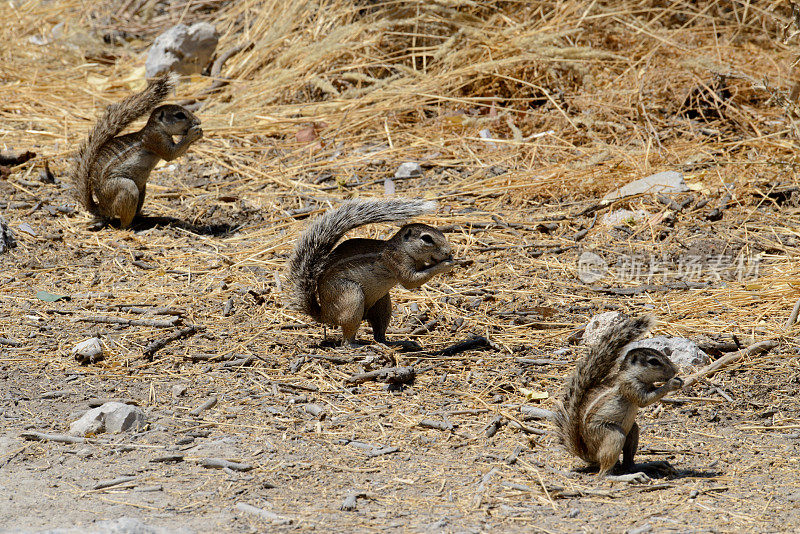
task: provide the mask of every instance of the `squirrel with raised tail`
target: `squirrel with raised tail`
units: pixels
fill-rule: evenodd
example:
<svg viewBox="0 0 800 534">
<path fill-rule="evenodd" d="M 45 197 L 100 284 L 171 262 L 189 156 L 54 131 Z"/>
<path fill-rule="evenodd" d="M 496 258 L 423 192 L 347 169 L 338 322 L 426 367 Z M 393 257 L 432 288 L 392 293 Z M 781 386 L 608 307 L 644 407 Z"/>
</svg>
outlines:
<svg viewBox="0 0 800 534">
<path fill-rule="evenodd" d="M 456 265 L 450 245 L 441 231 L 425 224 L 405 224 L 388 240 L 364 239 L 348 239 L 335 246 L 348 231 L 370 223 L 399 221 L 434 211 L 436 204 L 430 201 L 391 199 L 387 200 L 351 200 L 315 219 L 299 238 L 289 260 L 289 279 L 292 295 L 292 306 L 322 323 L 341 327 L 344 344 L 356 345 L 356 333 L 362 320 L 366 319 L 373 329 L 373 336 L 377 342 L 387 343 L 385 335 L 391 317 L 392 307 L 389 292 L 397 283 L 408 289 L 419 287 L 436 275 L 451 271 Z"/>
<path fill-rule="evenodd" d="M 655 349 L 639 347 L 624 351 L 625 347 L 648 332 L 655 321 L 650 315 L 626 320 L 610 327 L 590 350 L 588 356 L 579 362 L 556 406 L 554 417 L 558 438 L 567 451 L 592 465 L 599 465 L 599 476 L 606 476 L 615 465 L 622 453 L 622 469 L 631 474 L 635 469 L 634 456 L 638 447 L 639 428 L 635 421 L 638 409 L 660 400 L 667 394 L 683 387 L 683 380 L 677 376 L 676 368 L 666 355 Z M 617 478 L 631 480 L 647 477 L 642 473 L 635 473 Z"/>
<path fill-rule="evenodd" d="M 178 75 L 170 74 L 151 80 L 144 90 L 108 107 L 80 148 L 72 174 L 79 200 L 89 212 L 106 222 L 118 217 L 122 228 L 128 227 L 134 218 L 141 210 L 146 192 L 146 183 L 151 171 L 161 159 L 170 161 L 184 154 L 191 144 L 204 136 L 199 121 L 189 110 L 177 105 L 159 105 L 174 88 L 178 80 Z M 149 120 L 141 130 L 121 136 L 117 135 L 132 122 L 149 113 Z M 177 143 L 172 136 L 181 136 Z"/>
</svg>

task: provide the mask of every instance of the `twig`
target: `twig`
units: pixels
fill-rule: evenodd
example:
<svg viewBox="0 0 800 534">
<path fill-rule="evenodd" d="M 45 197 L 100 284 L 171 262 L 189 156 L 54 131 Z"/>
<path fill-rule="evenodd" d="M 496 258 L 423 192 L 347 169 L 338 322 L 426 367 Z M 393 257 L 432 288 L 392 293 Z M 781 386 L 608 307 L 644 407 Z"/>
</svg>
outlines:
<svg viewBox="0 0 800 534">
<path fill-rule="evenodd" d="M 785 330 L 788 330 L 796 323 L 798 315 L 800 312 L 800 299 L 798 299 L 794 306 L 785 326 Z"/>
<path fill-rule="evenodd" d="M 18 347 L 23 345 L 23 343 L 15 340 L 3 337 L 0 337 L 0 345 L 12 346 L 13 347 Z"/>
<path fill-rule="evenodd" d="M 430 419 L 424 419 L 418 422 L 418 426 L 425 428 L 435 429 L 445 431 L 449 431 L 453 429 L 454 425 L 449 421 L 438 421 Z"/>
<path fill-rule="evenodd" d="M 636 295 L 648 292 L 661 292 L 675 290 L 699 289 L 709 287 L 708 283 L 678 282 L 661 285 L 643 284 L 635 287 L 621 288 L 606 287 L 592 288 L 595 291 L 602 293 L 626 296 Z"/>
<path fill-rule="evenodd" d="M 204 467 L 214 469 L 222 469 L 226 468 L 231 470 L 244 472 L 252 470 L 253 466 L 247 464 L 229 461 L 221 458 L 203 458 L 198 461 L 199 464 Z"/>
<path fill-rule="evenodd" d="M 173 341 L 190 336 L 202 329 L 203 327 L 199 325 L 190 325 L 158 340 L 152 342 L 143 350 L 143 355 L 152 359 L 155 353 L 160 350 Z M 180 318 L 176 318 L 176 322 L 181 320 Z"/>
<path fill-rule="evenodd" d="M 102 481 L 97 483 L 92 489 L 94 490 L 98 490 L 107 488 L 134 481 L 138 477 L 132 476 L 123 476 L 110 480 Z"/>
<path fill-rule="evenodd" d="M 44 441 L 51 441 L 61 443 L 73 444 L 78 443 L 83 443 L 87 441 L 86 438 L 73 436 L 62 434 L 49 434 L 33 431 L 20 433 L 20 437 L 27 440 Z"/>
<path fill-rule="evenodd" d="M 218 400 L 217 396 L 211 396 L 208 400 L 201 405 L 194 409 L 189 412 L 189 415 L 194 416 L 198 416 L 204 411 L 211 408 L 217 404 Z"/>
<path fill-rule="evenodd" d="M 722 357 L 687 377 L 684 381 L 684 388 L 692 385 L 702 378 L 708 377 L 723 367 L 731 364 L 745 357 L 752 355 L 770 351 L 780 344 L 774 340 L 766 340 L 751 345 L 741 350 Z"/>
<path fill-rule="evenodd" d="M 275 525 L 288 525 L 293 523 L 293 519 L 281 516 L 270 511 L 259 508 L 243 502 L 237 502 L 235 506 L 236 509 L 259 517 Z"/>
<path fill-rule="evenodd" d="M 375 381 L 380 380 L 392 384 L 400 384 L 413 383 L 416 376 L 416 372 L 414 367 L 388 367 L 368 372 L 354 375 L 347 378 L 345 382 L 349 384 L 360 384 L 369 381 Z"/>
<path fill-rule="evenodd" d="M 163 320 L 141 319 L 129 319 L 107 316 L 91 316 L 73 319 L 76 322 L 104 323 L 106 324 L 116 324 L 132 326 L 145 326 L 159 328 L 169 328 L 174 326 L 181 321 L 181 317 L 175 317 L 171 319 Z"/>
</svg>

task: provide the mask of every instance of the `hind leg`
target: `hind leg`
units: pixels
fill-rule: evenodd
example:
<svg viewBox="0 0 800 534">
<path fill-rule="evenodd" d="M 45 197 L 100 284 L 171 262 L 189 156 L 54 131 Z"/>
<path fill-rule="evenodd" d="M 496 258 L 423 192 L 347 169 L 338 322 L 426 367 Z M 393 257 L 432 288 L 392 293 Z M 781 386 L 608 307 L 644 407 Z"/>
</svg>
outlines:
<svg viewBox="0 0 800 534">
<path fill-rule="evenodd" d="M 606 433 L 597 454 L 597 458 L 600 463 L 600 476 L 610 480 L 621 482 L 634 482 L 643 483 L 648 481 L 649 477 L 644 472 L 635 472 L 634 455 L 638 446 L 638 427 L 635 423 L 627 436 L 619 426 L 606 427 Z M 615 465 L 621 453 L 623 457 L 623 469 L 628 473 L 621 475 L 613 476 L 607 475 Z"/>
<path fill-rule="evenodd" d="M 101 186 L 96 189 L 95 193 L 98 198 L 98 203 L 103 214 L 107 219 L 119 218 L 121 227 L 126 228 L 130 225 L 137 212 L 137 207 L 139 203 L 139 191 L 134 181 L 123 176 L 111 176 L 104 181 Z"/>
<path fill-rule="evenodd" d="M 595 456 L 600 466 L 599 476 L 606 476 L 616 464 L 620 455 L 623 451 L 626 440 L 626 436 L 618 425 L 608 426 L 603 425 L 595 428 L 603 433 L 601 440 L 599 440 L 599 446 Z"/>
<path fill-rule="evenodd" d="M 386 343 L 385 335 L 391 316 L 391 301 L 388 292 L 386 295 L 374 303 L 373 306 L 366 311 L 365 316 L 373 330 L 373 335 L 375 340 L 380 343 Z"/>
<path fill-rule="evenodd" d="M 364 297 L 360 284 L 347 280 L 338 280 L 326 283 L 319 288 L 320 296 L 319 302 L 323 303 L 322 322 L 340 326 L 342 330 L 343 344 L 356 345 L 355 337 L 359 326 L 364 316 Z"/>
<path fill-rule="evenodd" d="M 639 439 L 639 428 L 635 421 L 627 436 L 623 448 L 623 460 L 622 464 L 623 468 L 626 472 L 631 472 L 635 470 L 635 466 L 634 457 L 638 447 Z"/>
<path fill-rule="evenodd" d="M 136 210 L 134 214 L 138 216 L 141 212 L 146 193 L 146 182 L 139 191 L 138 196 L 138 200 Z"/>
</svg>

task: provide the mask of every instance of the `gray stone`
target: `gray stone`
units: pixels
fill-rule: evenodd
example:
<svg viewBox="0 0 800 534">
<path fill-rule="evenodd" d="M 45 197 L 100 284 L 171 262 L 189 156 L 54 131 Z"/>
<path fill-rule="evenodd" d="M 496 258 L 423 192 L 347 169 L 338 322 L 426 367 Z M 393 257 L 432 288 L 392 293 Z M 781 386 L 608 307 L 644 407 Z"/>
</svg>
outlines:
<svg viewBox="0 0 800 534">
<path fill-rule="evenodd" d="M 422 171 L 421 167 L 418 163 L 414 162 L 405 162 L 399 166 L 395 174 L 395 178 L 406 178 L 420 176 L 422 175 Z"/>
<path fill-rule="evenodd" d="M 103 354 L 103 348 L 100 339 L 96 337 L 93 337 L 85 340 L 75 345 L 71 351 L 72 356 L 78 360 L 83 362 L 87 361 L 93 363 L 101 359 Z"/>
<path fill-rule="evenodd" d="M 201 72 L 205 66 L 209 64 L 218 43 L 219 35 L 213 25 L 205 22 L 201 22 L 189 26 L 179 24 L 167 30 L 156 38 L 148 53 L 145 65 L 146 75 L 149 79 L 168 72 L 174 72 L 184 75 L 189 75 Z"/>
<path fill-rule="evenodd" d="M 79 419 L 70 424 L 69 434 L 83 436 L 105 432 L 117 433 L 132 429 L 137 430 L 142 428 L 145 424 L 145 414 L 141 409 L 135 406 L 117 402 L 108 402 L 99 407 L 89 410 Z"/>
<path fill-rule="evenodd" d="M 595 345 L 599 341 L 601 336 L 613 325 L 620 323 L 626 318 L 622 313 L 615 311 L 609 311 L 593 316 L 585 328 L 582 338 L 582 343 L 590 347 Z"/>
<path fill-rule="evenodd" d="M 579 279 L 586 284 L 592 284 L 604 278 L 608 272 L 608 266 L 604 259 L 596 253 L 589 251 L 583 251 L 579 258 L 577 266 L 577 274 Z"/>
<path fill-rule="evenodd" d="M 627 349 L 638 347 L 652 348 L 664 352 L 675 365 L 683 372 L 702 366 L 706 365 L 711 362 L 709 356 L 703 351 L 692 341 L 686 338 L 658 336 L 637 341 L 630 344 Z"/>
<path fill-rule="evenodd" d="M 672 171 L 665 171 L 637 180 L 609 193 L 603 197 L 602 201 L 606 202 L 634 195 L 646 193 L 675 193 L 689 191 L 683 176 L 680 172 Z"/>
<path fill-rule="evenodd" d="M 645 210 L 641 209 L 635 210 L 621 209 L 607 212 L 600 220 L 601 226 L 610 227 L 626 224 L 638 224 L 650 218 L 651 214 Z"/>
</svg>

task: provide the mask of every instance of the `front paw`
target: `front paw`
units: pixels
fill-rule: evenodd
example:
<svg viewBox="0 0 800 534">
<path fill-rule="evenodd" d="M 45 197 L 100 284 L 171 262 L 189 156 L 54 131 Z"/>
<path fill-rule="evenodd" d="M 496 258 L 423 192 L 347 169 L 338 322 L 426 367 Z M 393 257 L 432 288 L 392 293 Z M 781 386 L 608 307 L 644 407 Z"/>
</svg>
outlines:
<svg viewBox="0 0 800 534">
<path fill-rule="evenodd" d="M 670 391 L 674 391 L 682 389 L 684 384 L 683 380 L 679 377 L 674 377 L 669 380 L 666 384 Z"/>
<path fill-rule="evenodd" d="M 448 259 L 440 262 L 433 267 L 440 274 L 452 271 L 458 264 L 457 260 L 452 259 Z"/>
<path fill-rule="evenodd" d="M 193 126 L 189 128 L 186 134 L 186 138 L 191 142 L 201 139 L 203 136 L 203 130 L 198 126 Z"/>
</svg>

